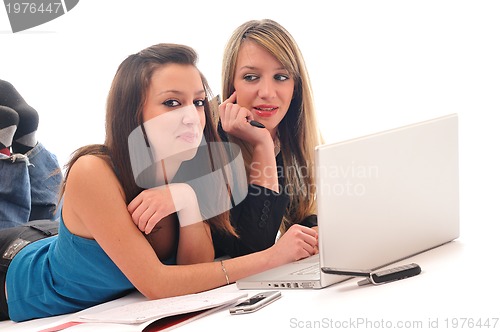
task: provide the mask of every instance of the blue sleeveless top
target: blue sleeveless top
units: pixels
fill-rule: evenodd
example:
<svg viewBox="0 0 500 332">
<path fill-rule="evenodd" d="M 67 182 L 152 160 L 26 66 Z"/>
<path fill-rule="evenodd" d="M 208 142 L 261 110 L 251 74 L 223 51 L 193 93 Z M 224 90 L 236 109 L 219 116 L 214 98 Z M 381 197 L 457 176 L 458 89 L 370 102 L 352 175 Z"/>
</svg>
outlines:
<svg viewBox="0 0 500 332">
<path fill-rule="evenodd" d="M 8 269 L 6 278 L 9 315 L 12 320 L 17 322 L 32 319 L 74 312 L 118 298 L 134 289 L 132 284 L 112 261 L 95 240 L 87 239 L 71 234 L 60 217 L 59 235 L 37 241 L 26 246 L 14 257 Z"/>
</svg>

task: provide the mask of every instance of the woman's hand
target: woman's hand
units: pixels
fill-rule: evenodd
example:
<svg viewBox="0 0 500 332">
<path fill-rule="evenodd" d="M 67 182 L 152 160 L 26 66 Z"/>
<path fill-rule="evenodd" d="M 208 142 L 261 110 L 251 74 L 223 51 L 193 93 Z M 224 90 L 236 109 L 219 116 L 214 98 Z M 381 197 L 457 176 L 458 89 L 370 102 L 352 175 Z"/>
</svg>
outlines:
<svg viewBox="0 0 500 332">
<path fill-rule="evenodd" d="M 272 190 L 276 192 L 280 192 L 277 173 L 277 169 L 274 151 L 274 142 L 268 130 L 255 127 L 249 124 L 248 121 L 253 119 L 252 113 L 248 110 L 236 104 L 236 91 L 232 95 L 219 106 L 220 117 L 222 126 L 226 132 L 247 142 L 253 146 L 252 161 L 248 176 L 249 183 L 256 184 Z"/>
<path fill-rule="evenodd" d="M 165 217 L 173 213 L 178 212 L 180 226 L 183 227 L 202 221 L 195 192 L 188 184 L 178 183 L 174 183 L 145 190 L 133 199 L 128 206 L 128 210 L 131 215 L 134 222 L 142 232 L 149 234 L 159 221 Z"/>
<path fill-rule="evenodd" d="M 249 120 L 253 120 L 253 114 L 247 109 L 241 106 L 236 103 L 236 90 L 229 98 L 219 105 L 219 111 L 222 127 L 224 131 L 249 143 L 253 146 L 256 146 L 262 144 L 274 144 L 268 130 L 250 125 Z"/>
<path fill-rule="evenodd" d="M 202 217 L 200 212 L 196 195 L 192 187 L 187 184 L 177 183 L 157 187 L 145 190 L 132 200 L 128 207 L 129 212 L 138 228 L 146 234 L 150 234 L 154 227 L 165 217 L 173 213 L 177 212 L 180 227 L 177 251 L 177 264 L 190 264 L 213 261 L 214 257 L 214 251 L 211 238 L 210 229 L 207 223 L 202 223 Z M 156 236 L 155 242 L 163 241 Z"/>
<path fill-rule="evenodd" d="M 318 232 L 318 226 L 314 226 L 312 227 L 311 227 L 314 231 Z M 319 243 L 316 244 L 316 250 L 318 254 L 319 252 Z"/>
<path fill-rule="evenodd" d="M 290 227 L 270 249 L 272 249 L 271 259 L 279 260 L 275 262 L 275 266 L 302 259 L 318 253 L 318 234 L 314 229 L 296 224 Z"/>
<path fill-rule="evenodd" d="M 290 227 L 271 248 L 273 252 L 271 256 L 274 259 L 282 260 L 276 264 L 276 266 L 291 262 L 314 255 L 318 253 L 318 234 L 314 229 L 296 224 Z"/>
</svg>

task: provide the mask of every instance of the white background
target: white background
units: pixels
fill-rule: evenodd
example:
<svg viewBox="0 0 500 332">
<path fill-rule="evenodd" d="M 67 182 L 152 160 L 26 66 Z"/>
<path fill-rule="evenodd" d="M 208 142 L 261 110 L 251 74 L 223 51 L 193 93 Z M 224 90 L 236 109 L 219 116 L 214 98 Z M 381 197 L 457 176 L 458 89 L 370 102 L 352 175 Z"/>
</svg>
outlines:
<svg viewBox="0 0 500 332">
<path fill-rule="evenodd" d="M 493 1 L 326 1 L 265 0 L 241 1 L 163 1 L 159 0 L 113 1 L 82 0 L 68 13 L 52 21 L 24 32 L 12 34 L 5 9 L 0 6 L 0 78 L 11 82 L 40 114 L 38 139 L 57 156 L 62 166 L 67 161 L 71 152 L 83 145 L 103 142 L 105 99 L 113 76 L 119 64 L 127 56 L 153 44 L 164 42 L 182 43 L 194 47 L 200 55 L 199 67 L 206 75 L 215 94 L 220 92 L 220 68 L 223 48 L 232 31 L 245 20 L 267 18 L 277 20 L 290 31 L 302 49 L 311 76 L 321 130 L 327 142 L 334 142 L 457 112 L 460 123 L 460 167 L 462 240 L 474 239 L 477 246 L 484 246 L 484 255 L 498 255 L 498 246 L 491 241 L 499 230 L 499 137 L 497 120 L 500 107 L 500 3 Z"/>
</svg>

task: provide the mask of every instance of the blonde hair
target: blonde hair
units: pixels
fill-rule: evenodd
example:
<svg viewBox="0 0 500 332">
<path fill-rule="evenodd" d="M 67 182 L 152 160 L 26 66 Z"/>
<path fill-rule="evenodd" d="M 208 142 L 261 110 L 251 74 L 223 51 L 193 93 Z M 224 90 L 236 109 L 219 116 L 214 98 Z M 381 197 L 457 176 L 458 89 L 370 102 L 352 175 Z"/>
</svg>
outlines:
<svg viewBox="0 0 500 332">
<path fill-rule="evenodd" d="M 283 173 L 285 180 L 283 189 L 289 194 L 291 201 L 283 219 L 280 229 L 283 234 L 292 224 L 298 223 L 311 214 L 316 213 L 314 162 L 314 148 L 323 142 L 317 124 L 310 80 L 302 54 L 294 39 L 286 29 L 273 20 L 266 19 L 262 20 L 251 20 L 239 26 L 233 33 L 226 45 L 223 58 L 222 73 L 222 96 L 224 101 L 235 91 L 234 83 L 237 57 L 242 44 L 247 41 L 252 41 L 265 49 L 277 59 L 292 76 L 295 82 L 294 91 L 291 103 L 286 115 L 278 126 L 278 135 L 284 165 Z M 246 168 L 250 167 L 252 152 L 252 147 L 245 142 L 230 136 L 230 140 L 238 144 L 242 150 Z M 301 174 L 305 169 L 307 174 Z"/>
</svg>

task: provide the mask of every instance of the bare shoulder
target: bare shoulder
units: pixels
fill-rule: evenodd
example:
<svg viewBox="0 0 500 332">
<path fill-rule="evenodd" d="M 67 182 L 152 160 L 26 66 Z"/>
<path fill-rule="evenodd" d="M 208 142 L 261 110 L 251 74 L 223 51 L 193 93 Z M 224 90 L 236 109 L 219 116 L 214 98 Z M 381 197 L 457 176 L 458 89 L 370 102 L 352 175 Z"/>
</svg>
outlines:
<svg viewBox="0 0 500 332">
<path fill-rule="evenodd" d="M 115 177 L 112 167 L 108 161 L 103 158 L 99 156 L 91 155 L 86 155 L 77 159 L 70 169 L 68 176 L 68 185 L 72 184 L 70 183 L 80 182 L 89 184 L 89 181 L 96 182 L 100 183 L 104 181 L 107 182 Z"/>
<path fill-rule="evenodd" d="M 122 195 L 122 189 L 110 163 L 105 159 L 99 156 L 91 155 L 86 155 L 77 159 L 69 171 L 65 191 L 65 196 L 70 196 L 73 194 L 80 196 L 87 194 L 89 199 L 95 198 L 107 193 L 119 194 Z"/>
<path fill-rule="evenodd" d="M 109 220 L 112 214 L 119 214 L 118 205 L 122 210 L 126 211 L 124 194 L 121 186 L 109 162 L 98 156 L 90 155 L 86 155 L 77 159 L 70 169 L 68 174 L 64 193 L 63 216 L 67 227 L 74 234 L 90 238 L 95 236 L 89 228 L 94 223 L 106 224 L 102 220 Z"/>
<path fill-rule="evenodd" d="M 104 171 L 107 169 L 111 170 L 111 165 L 103 157 L 92 155 L 86 155 L 82 156 L 76 160 L 71 169 L 71 173 L 76 173 L 79 175 L 83 175 L 87 174 L 95 175 L 100 172 Z"/>
</svg>

